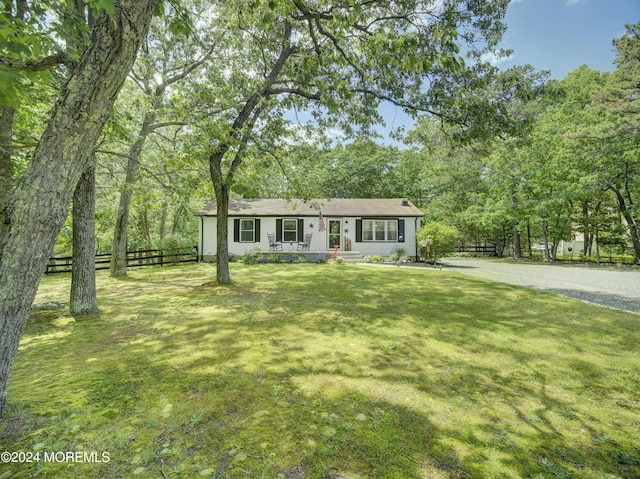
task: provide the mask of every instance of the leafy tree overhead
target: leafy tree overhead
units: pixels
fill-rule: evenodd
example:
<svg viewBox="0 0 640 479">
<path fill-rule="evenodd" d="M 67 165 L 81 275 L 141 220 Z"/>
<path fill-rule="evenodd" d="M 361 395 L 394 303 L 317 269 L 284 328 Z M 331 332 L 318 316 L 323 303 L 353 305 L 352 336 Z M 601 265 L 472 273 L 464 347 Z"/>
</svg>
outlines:
<svg viewBox="0 0 640 479">
<path fill-rule="evenodd" d="M 316 184 L 323 189 L 319 197 L 368 198 L 392 197 L 405 196 L 399 192 L 401 185 L 396 181 L 395 168 L 399 161 L 400 154 L 398 148 L 381 146 L 372 141 L 357 140 L 347 145 L 339 146 L 326 152 L 321 158 L 321 170 L 312 172 L 318 176 Z"/>
<path fill-rule="evenodd" d="M 640 75 L 640 22 L 628 26 L 625 35 L 613 42 L 617 51 L 616 70 L 610 77 L 608 84 L 601 92 L 594 92 L 594 100 L 600 103 L 601 108 L 607 108 L 607 99 L 610 113 L 601 127 L 595 129 L 594 134 L 604 140 L 602 146 L 608 150 L 604 156 L 605 160 L 602 165 L 609 174 L 602 175 L 606 189 L 614 194 L 617 206 L 627 225 L 633 247 L 636 263 L 640 264 L 640 214 L 635 205 L 640 194 Z"/>
<path fill-rule="evenodd" d="M 121 0 L 110 16 L 104 9 L 100 14 L 92 31 L 91 39 L 61 92 L 30 162 L 18 186 L 13 192 L 2 214 L 3 229 L 0 233 L 0 366 L 0 411 L 6 407 L 8 381 L 19 342 L 40 280 L 60 229 L 64 223 L 73 193 L 112 107 L 116 97 L 135 59 L 138 47 L 146 32 L 157 3 L 153 0 L 145 1 Z M 72 121 L 79 118 L 84 121 Z"/>
<path fill-rule="evenodd" d="M 311 198 L 375 198 L 407 196 L 405 189 L 408 184 L 399 180 L 396 170 L 401 161 L 402 154 L 397 147 L 379 145 L 372 140 L 356 140 L 348 144 L 329 147 L 323 147 L 313 144 L 295 145 L 289 149 L 286 157 L 278 159 L 278 167 L 274 170 L 273 163 L 269 162 L 255 169 L 253 164 L 247 165 L 240 174 L 242 178 L 247 170 L 255 170 L 258 181 L 267 181 L 275 177 L 276 184 L 287 187 L 266 195 L 271 197 L 275 195 Z M 261 193 L 257 196 L 266 196 Z"/>
<path fill-rule="evenodd" d="M 126 153 L 126 174 L 125 183 L 121 191 L 114 229 L 110 269 L 110 274 L 115 277 L 126 274 L 127 233 L 128 229 L 130 208 L 140 168 L 142 152 L 148 137 L 158 130 L 188 124 L 188 114 L 171 103 L 171 92 L 179 89 L 179 83 L 195 70 L 203 66 L 216 47 L 216 38 L 193 40 L 182 29 L 172 32 L 172 15 L 165 15 L 154 19 L 143 48 L 130 75 L 131 82 L 139 88 L 138 101 L 142 112 L 137 132 L 132 134 Z M 216 30 L 210 25 L 205 25 L 207 5 L 197 4 L 191 13 L 194 18 L 200 18 L 200 27 L 203 31 Z M 211 45 L 207 51 L 202 48 L 203 42 Z"/>
<path fill-rule="evenodd" d="M 84 5 L 34 2 L 23 0 L 5 0 L 0 15 L 0 44 L 2 48 L 0 55 L 0 208 L 4 207 L 23 168 L 17 165 L 27 156 L 24 149 L 33 149 L 42 130 L 40 113 L 32 108 L 40 102 L 49 102 L 52 91 L 59 90 L 69 70 L 75 66 L 84 46 L 88 40 L 88 26 L 86 22 Z"/>
<path fill-rule="evenodd" d="M 332 2 L 255 2 L 251 9 L 238 9 L 234 3 L 219 11 L 237 33 L 232 54 L 219 62 L 217 72 L 224 72 L 228 80 L 224 95 L 210 98 L 211 111 L 220 112 L 208 118 L 208 136 L 214 141 L 209 156 L 210 173 L 216 195 L 218 224 L 217 239 L 217 280 L 222 283 L 229 283 L 227 232 L 228 202 L 236 175 L 251 144 L 274 141 L 274 130 L 284 131 L 283 115 L 286 109 L 310 110 L 319 126 L 338 126 L 348 133 L 356 129 L 366 129 L 381 119 L 376 107 L 385 100 L 409 111 L 434 111 L 440 105 L 424 93 L 424 89 L 440 77 L 450 80 L 465 69 L 461 44 L 465 46 L 465 52 L 477 53 L 486 46 L 494 48 L 503 30 L 502 18 L 508 1 L 481 2 L 469 1 L 436 2 L 426 1 L 393 3 L 360 1 L 337 5 Z"/>
<path fill-rule="evenodd" d="M 415 131 L 410 133 L 409 139 L 413 144 L 424 145 L 424 153 L 431 162 L 431 171 L 423 172 L 431 180 L 431 188 L 435 201 L 444 202 L 441 207 L 449 215 L 454 212 L 461 214 L 456 221 L 463 231 L 468 230 L 472 238 L 479 229 L 492 236 L 501 236 L 505 222 L 511 223 L 514 256 L 521 257 L 521 230 L 528 211 L 522 206 L 524 185 L 533 171 L 528 163 L 522 163 L 517 153 L 528 145 L 532 129 L 541 107 L 540 100 L 546 93 L 547 72 L 535 72 L 531 66 L 518 66 L 502 72 L 490 66 L 477 64 L 476 68 L 484 70 L 486 75 L 480 78 L 468 73 L 458 85 L 445 82 L 438 84 L 429 95 L 443 95 L 444 125 L 438 125 L 431 116 L 420 120 Z M 470 209 L 485 216 L 469 221 L 473 215 L 461 213 Z M 477 201 L 484 204 L 478 209 Z"/>
<path fill-rule="evenodd" d="M 600 246 L 621 252 L 631 248 L 637 263 L 640 256 L 639 222 L 636 204 L 640 189 L 638 154 L 640 147 L 637 133 L 640 61 L 637 53 L 640 42 L 637 25 L 628 26 L 626 35 L 613 42 L 619 53 L 614 73 L 602 73 L 581 66 L 561 81 L 545 82 L 545 77 L 526 68 L 518 68 L 461 83 L 455 87 L 437 84 L 433 93 L 448 97 L 443 105 L 448 111 L 441 134 L 432 118 L 421 119 L 408 138 L 415 145 L 423 147 L 418 153 L 429 167 L 422 170 L 422 176 L 430 203 L 429 213 L 434 219 L 456 223 L 468 241 L 480 231 L 490 240 L 493 229 L 496 246 L 501 244 L 507 222 L 511 224 L 515 256 L 521 254 L 520 235 L 525 233 L 530 248 L 533 241 L 543 243 L 545 258 L 554 260 L 560 240 L 571 240 L 576 229 L 584 234 L 584 254 L 600 256 Z M 483 108 L 496 120 L 479 126 L 480 138 L 475 140 L 471 127 L 462 120 Z M 469 88 L 480 84 L 486 85 L 484 89 Z"/>
<path fill-rule="evenodd" d="M 614 115 L 612 119 L 605 123 L 600 132 L 603 137 L 617 137 L 627 139 L 632 139 L 640 133 L 640 21 L 634 24 L 627 25 L 625 35 L 613 41 L 613 45 L 617 52 L 617 57 L 615 61 L 616 67 L 606 86 L 592 92 L 593 99 L 602 105 L 609 108 Z"/>
</svg>

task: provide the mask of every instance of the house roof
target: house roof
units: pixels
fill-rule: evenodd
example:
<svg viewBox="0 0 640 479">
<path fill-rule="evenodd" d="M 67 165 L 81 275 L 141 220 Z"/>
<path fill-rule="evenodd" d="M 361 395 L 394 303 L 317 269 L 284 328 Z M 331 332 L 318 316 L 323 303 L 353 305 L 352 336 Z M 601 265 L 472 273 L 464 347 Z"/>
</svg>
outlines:
<svg viewBox="0 0 640 479">
<path fill-rule="evenodd" d="M 339 198 L 337 199 L 313 199 L 305 201 L 298 199 L 287 200 L 283 199 L 231 199 L 229 205 L 229 216 L 290 216 L 294 217 L 307 216 L 317 216 L 321 210 L 323 216 L 388 217 L 419 217 L 425 214 L 409 201 L 401 198 L 383 199 L 351 199 Z M 217 216 L 215 199 L 196 214 L 202 216 Z"/>
</svg>

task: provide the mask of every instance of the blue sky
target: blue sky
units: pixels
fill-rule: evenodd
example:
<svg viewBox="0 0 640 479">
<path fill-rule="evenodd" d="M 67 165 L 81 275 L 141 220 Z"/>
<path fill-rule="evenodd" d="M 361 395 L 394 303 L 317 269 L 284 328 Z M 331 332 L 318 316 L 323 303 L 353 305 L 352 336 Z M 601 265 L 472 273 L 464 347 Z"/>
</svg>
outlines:
<svg viewBox="0 0 640 479">
<path fill-rule="evenodd" d="M 511 0 L 505 19 L 508 28 L 499 47 L 513 50 L 513 56 L 496 64 L 503 70 L 513 66 L 530 64 L 537 70 L 550 70 L 551 78 L 560 79 L 565 78 L 567 74 L 584 64 L 595 70 L 612 71 L 616 68 L 613 62 L 616 56 L 612 44 L 613 39 L 621 36 L 625 31 L 625 24 L 633 24 L 640 20 L 640 0 Z M 382 105 L 381 110 L 387 124 L 386 128 L 380 127 L 376 130 L 384 136 L 381 143 L 399 145 L 387 136 L 394 129 L 404 125 L 407 129 L 411 128 L 412 120 L 399 109 L 391 105 Z"/>
<path fill-rule="evenodd" d="M 530 64 L 538 70 L 550 70 L 552 78 L 561 79 L 581 65 L 586 64 L 593 69 L 604 71 L 613 71 L 615 54 L 611 43 L 613 39 L 622 35 L 625 31 L 624 24 L 633 24 L 640 20 L 640 0 L 512 0 L 505 18 L 508 28 L 503 38 L 502 47 L 514 50 L 513 57 L 499 65 L 506 68 L 516 65 Z"/>
</svg>

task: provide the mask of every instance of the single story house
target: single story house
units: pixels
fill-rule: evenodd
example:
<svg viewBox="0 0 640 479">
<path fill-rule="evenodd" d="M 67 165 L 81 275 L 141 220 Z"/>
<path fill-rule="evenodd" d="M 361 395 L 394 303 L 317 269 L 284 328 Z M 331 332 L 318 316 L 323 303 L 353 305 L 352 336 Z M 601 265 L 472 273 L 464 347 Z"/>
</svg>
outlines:
<svg viewBox="0 0 640 479">
<path fill-rule="evenodd" d="M 265 251 L 275 250 L 286 252 L 306 251 L 329 253 L 338 247 L 340 252 L 351 251 L 355 254 L 389 256 L 401 248 L 407 256 L 415 257 L 417 253 L 416 235 L 423 212 L 406 199 L 339 199 L 294 200 L 276 199 L 231 199 L 229 207 L 228 229 L 229 254 L 240 255 L 256 247 Z M 200 218 L 199 255 L 203 261 L 215 261 L 216 255 L 217 215 L 215 199 L 197 213 Z"/>
</svg>

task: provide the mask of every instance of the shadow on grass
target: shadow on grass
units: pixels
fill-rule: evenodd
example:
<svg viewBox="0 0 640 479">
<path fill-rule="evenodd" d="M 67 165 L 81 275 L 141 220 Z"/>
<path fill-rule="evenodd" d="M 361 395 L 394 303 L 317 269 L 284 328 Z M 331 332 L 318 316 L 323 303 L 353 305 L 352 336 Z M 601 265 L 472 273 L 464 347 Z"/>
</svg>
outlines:
<svg viewBox="0 0 640 479">
<path fill-rule="evenodd" d="M 633 318 L 613 311 L 603 315 L 588 306 L 511 286 L 437 272 L 321 266 L 235 266 L 236 285 L 220 288 L 206 283 L 211 270 L 191 266 L 160 274 L 140 273 L 115 287 L 108 281 L 101 294 L 102 313 L 92 322 L 66 322 L 51 317 L 30 325 L 16 365 L 10 395 L 34 415 L 48 418 L 35 432 L 28 421 L 0 439 L 17 450 L 34 446 L 111 451 L 111 463 L 73 465 L 78 477 L 162 477 L 309 477 L 446 477 L 637 477 L 640 473 L 637 412 L 638 362 L 624 338 L 636 328 Z M 49 477 L 65 477 L 65 466 L 47 464 Z M 26 477 L 37 469 L 12 467 L 16 477 Z"/>
</svg>

